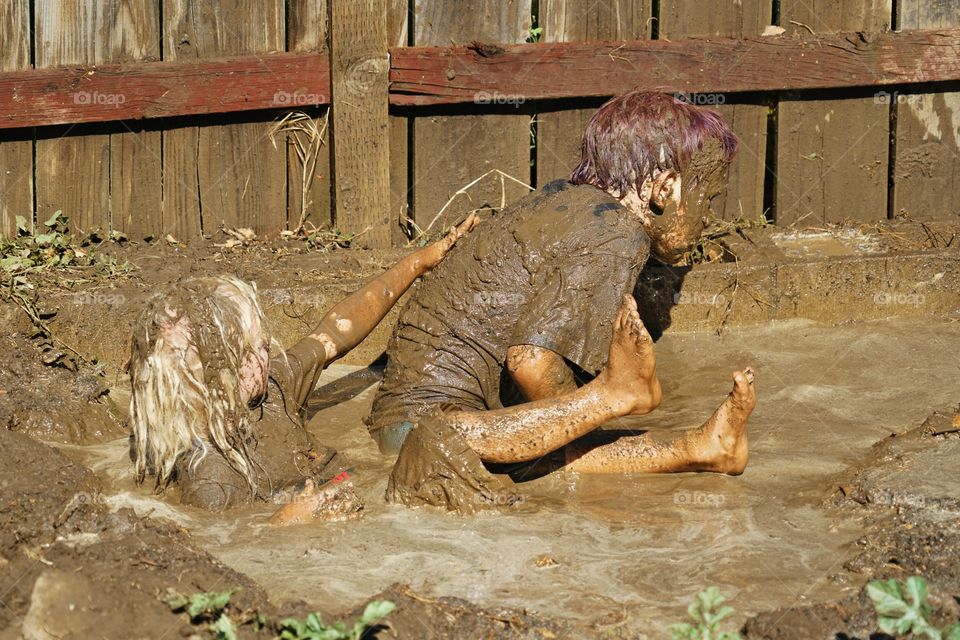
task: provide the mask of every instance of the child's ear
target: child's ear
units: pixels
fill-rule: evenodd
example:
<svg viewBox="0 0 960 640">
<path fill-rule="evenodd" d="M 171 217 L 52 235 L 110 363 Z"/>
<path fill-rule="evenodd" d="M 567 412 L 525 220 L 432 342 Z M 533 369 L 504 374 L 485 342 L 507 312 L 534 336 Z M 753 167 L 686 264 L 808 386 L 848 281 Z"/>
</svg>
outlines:
<svg viewBox="0 0 960 640">
<path fill-rule="evenodd" d="M 668 170 L 660 173 L 653 182 L 650 203 L 651 201 L 651 209 L 658 215 L 662 214 L 664 209 L 673 196 L 676 187 L 680 178 L 678 174 L 672 170 Z"/>
</svg>

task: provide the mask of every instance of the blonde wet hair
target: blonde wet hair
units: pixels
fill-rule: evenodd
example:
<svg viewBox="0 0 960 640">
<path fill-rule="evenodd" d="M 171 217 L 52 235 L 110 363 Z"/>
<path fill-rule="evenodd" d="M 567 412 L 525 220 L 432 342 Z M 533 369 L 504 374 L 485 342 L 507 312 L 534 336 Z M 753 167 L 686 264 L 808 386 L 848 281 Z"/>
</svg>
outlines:
<svg viewBox="0 0 960 640">
<path fill-rule="evenodd" d="M 268 373 L 270 340 L 254 286 L 234 277 L 203 277 L 180 281 L 172 290 L 154 296 L 134 323 L 129 370 L 132 388 L 130 411 L 136 478 L 141 483 L 148 472 L 156 475 L 156 489 L 161 490 L 169 483 L 181 456 L 189 456 L 188 469 L 193 470 L 214 447 L 232 467 L 245 478 L 252 492 L 256 489 L 257 473 L 246 446 L 250 438 L 248 398 L 243 397 L 242 384 L 249 383 L 249 368 L 259 369 L 258 396 L 264 392 Z"/>
</svg>

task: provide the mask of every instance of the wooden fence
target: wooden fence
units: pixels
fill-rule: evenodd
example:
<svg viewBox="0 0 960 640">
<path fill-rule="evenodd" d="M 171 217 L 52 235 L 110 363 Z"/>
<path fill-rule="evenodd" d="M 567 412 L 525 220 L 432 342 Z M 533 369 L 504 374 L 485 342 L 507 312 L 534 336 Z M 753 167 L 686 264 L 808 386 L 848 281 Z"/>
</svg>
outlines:
<svg viewBox="0 0 960 640">
<path fill-rule="evenodd" d="M 931 0 L 260 0 L 8 0 L 0 5 L 0 233 L 13 233 L 17 215 L 34 224 L 61 209 L 79 229 L 114 228 L 135 237 L 171 235 L 184 240 L 225 227 L 247 227 L 271 235 L 305 220 L 359 234 L 370 247 L 397 244 L 432 224 L 436 230 L 471 209 L 511 201 L 532 187 L 566 175 L 576 160 L 579 137 L 593 110 L 609 95 L 636 86 L 671 92 L 718 109 L 743 141 L 718 212 L 727 218 L 767 216 L 782 225 L 813 226 L 849 219 L 871 223 L 905 213 L 917 219 L 959 221 L 960 161 L 960 1 Z M 307 181 L 291 133 L 275 132 L 275 122 L 290 110 L 303 111 L 324 137 Z M 771 24 L 785 29 L 782 36 L 763 35 Z"/>
</svg>

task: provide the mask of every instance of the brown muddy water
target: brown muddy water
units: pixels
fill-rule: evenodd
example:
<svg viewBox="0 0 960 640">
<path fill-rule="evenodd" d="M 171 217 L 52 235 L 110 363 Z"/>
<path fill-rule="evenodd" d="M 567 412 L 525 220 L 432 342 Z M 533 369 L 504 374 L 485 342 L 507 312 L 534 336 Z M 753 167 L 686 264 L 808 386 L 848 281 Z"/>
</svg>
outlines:
<svg viewBox="0 0 960 640">
<path fill-rule="evenodd" d="M 514 606 L 547 616 L 659 637 L 669 623 L 683 619 L 686 604 L 702 587 L 717 584 L 737 608 L 736 625 L 753 613 L 839 598 L 863 586 L 837 577 L 862 529 L 854 512 L 824 511 L 820 502 L 835 489 L 833 477 L 862 458 L 876 440 L 919 423 L 934 409 L 960 400 L 960 322 L 934 318 L 882 321 L 835 327 L 804 321 L 787 321 L 715 334 L 669 332 L 657 343 L 658 369 L 664 391 L 664 403 L 654 414 L 617 423 L 611 427 L 674 430 L 701 423 L 729 391 L 731 371 L 751 364 L 757 369 L 759 402 L 750 424 L 751 462 L 744 475 L 736 478 L 705 474 L 603 477 L 549 476 L 520 485 L 530 498 L 515 512 L 460 517 L 430 509 L 412 510 L 382 500 L 392 459 L 383 459 L 363 426 L 377 382 L 369 370 L 335 365 L 322 376 L 317 401 L 324 405 L 324 387 L 340 377 L 337 397 L 351 399 L 318 411 L 308 426 L 322 441 L 347 455 L 356 487 L 366 501 L 365 515 L 358 520 L 274 529 L 265 524 L 272 507 L 266 506 L 212 515 L 182 507 L 133 484 L 126 439 L 90 446 L 61 446 L 93 469 L 103 479 L 109 504 L 171 519 L 190 530 L 195 540 L 224 563 L 258 581 L 273 599 L 300 598 L 331 610 L 348 608 L 395 582 L 405 582 L 427 596 L 459 596 L 482 606 Z"/>
</svg>

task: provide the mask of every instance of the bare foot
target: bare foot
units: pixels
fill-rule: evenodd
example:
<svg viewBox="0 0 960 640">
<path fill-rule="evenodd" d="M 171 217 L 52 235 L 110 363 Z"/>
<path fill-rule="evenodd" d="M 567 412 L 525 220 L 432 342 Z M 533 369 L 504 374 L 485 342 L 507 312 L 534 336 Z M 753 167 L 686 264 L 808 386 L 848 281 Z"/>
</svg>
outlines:
<svg viewBox="0 0 960 640">
<path fill-rule="evenodd" d="M 622 304 L 613 323 L 613 334 L 609 351 L 607 366 L 600 375 L 605 390 L 610 393 L 613 401 L 624 404 L 624 414 L 646 414 L 659 406 L 661 399 L 661 387 L 656 375 L 656 362 L 652 339 L 639 317 L 636 302 L 632 296 L 624 295 Z"/>
<path fill-rule="evenodd" d="M 749 451 L 746 424 L 756 404 L 755 375 L 753 369 L 749 368 L 733 373 L 734 383 L 733 390 L 716 411 L 701 428 L 701 437 L 698 444 L 694 446 L 696 456 L 704 466 L 703 470 L 736 475 L 742 474 L 748 463 Z"/>
<path fill-rule="evenodd" d="M 471 213 L 465 220 L 458 225 L 451 227 L 447 235 L 442 239 L 423 249 L 423 257 L 422 264 L 424 268 L 428 270 L 434 268 L 446 255 L 459 240 L 467 235 L 479 224 L 480 220 L 479 216 L 475 213 Z"/>
</svg>

